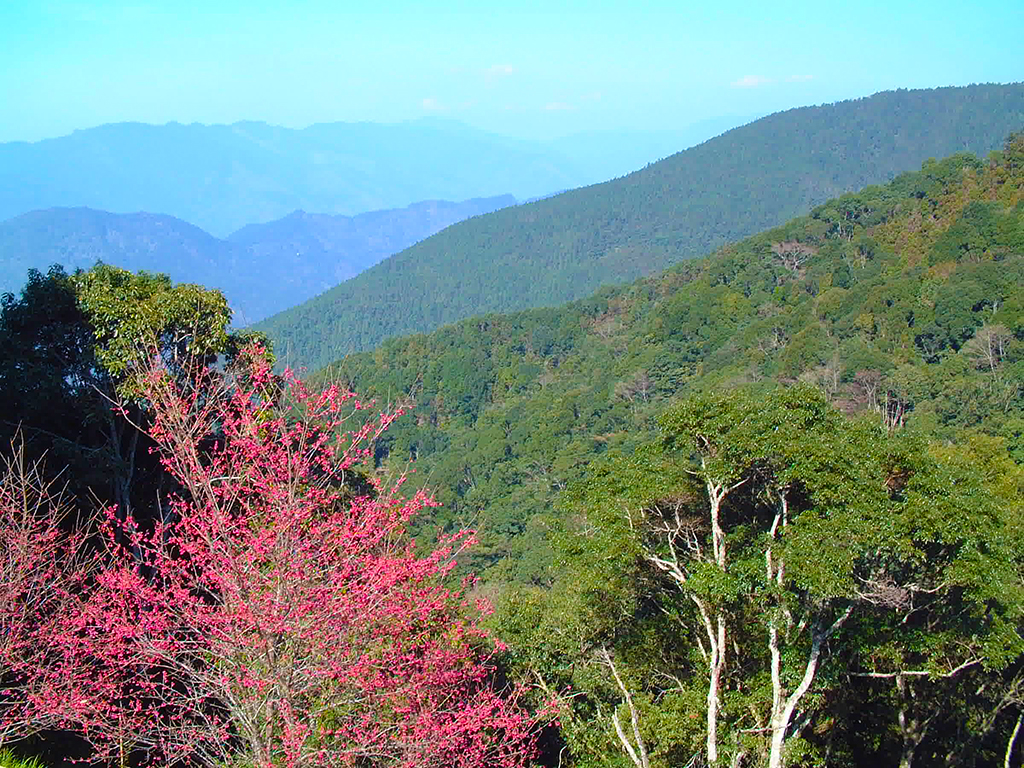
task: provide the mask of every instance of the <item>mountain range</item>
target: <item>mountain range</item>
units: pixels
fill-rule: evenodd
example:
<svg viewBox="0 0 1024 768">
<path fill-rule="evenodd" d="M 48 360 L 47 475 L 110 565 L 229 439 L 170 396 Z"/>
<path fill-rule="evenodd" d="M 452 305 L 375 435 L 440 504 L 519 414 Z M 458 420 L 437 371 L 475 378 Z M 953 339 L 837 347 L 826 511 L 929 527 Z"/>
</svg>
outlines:
<svg viewBox="0 0 1024 768">
<path fill-rule="evenodd" d="M 248 324 L 303 301 L 360 272 L 388 256 L 456 222 L 516 203 L 512 196 L 506 195 L 458 202 L 425 201 L 400 209 L 368 212 L 354 216 L 315 214 L 296 211 L 281 219 L 263 224 L 249 224 L 223 240 L 173 216 L 147 213 L 118 214 L 86 208 L 55 208 L 33 211 L 0 223 L 0 292 L 17 290 L 24 284 L 28 268 L 43 270 L 56 263 L 68 270 L 91 267 L 97 260 L 127 269 L 168 273 L 176 282 L 195 282 L 222 289 L 234 311 L 236 324 Z"/>
<path fill-rule="evenodd" d="M 266 223 L 296 210 L 345 215 L 403 207 L 422 200 L 462 200 L 504 193 L 527 199 L 619 176 L 746 121 L 742 118 L 722 118 L 671 131 L 593 131 L 552 141 L 518 140 L 475 129 L 453 120 L 429 118 L 399 124 L 327 123 L 296 130 L 253 121 L 228 125 L 115 123 L 78 131 L 66 136 L 34 142 L 0 143 L 0 220 L 38 209 L 84 206 L 119 213 L 145 211 L 175 216 L 222 238 L 249 223 Z"/>
<path fill-rule="evenodd" d="M 405 250 L 310 301 L 257 325 L 271 336 L 284 362 L 315 369 L 352 352 L 371 348 L 390 336 L 424 331 L 480 313 L 554 305 L 590 294 L 600 285 L 626 282 L 780 223 L 842 193 L 889 180 L 931 158 L 967 150 L 983 156 L 1001 145 L 1006 135 L 1024 125 L 1024 83 L 885 92 L 857 100 L 789 110 L 762 118 L 615 180 L 570 191 L 526 205 L 511 207 L 454 226 Z"/>
<path fill-rule="evenodd" d="M 841 410 L 887 422 L 892 430 L 906 424 L 944 441 L 1003 439 L 990 450 L 1024 460 L 1024 135 L 1021 131 L 985 161 L 963 152 L 877 185 L 827 201 L 802 217 L 626 285 L 606 288 L 563 306 L 475 316 L 425 334 L 396 337 L 369 351 L 352 354 L 320 371 L 314 380 L 338 383 L 383 403 L 399 403 L 410 413 L 395 423 L 379 450 L 399 470 L 415 459 L 414 483 L 438 489 L 441 505 L 423 524 L 423 531 L 469 525 L 481 536 L 468 567 L 490 580 L 544 584 L 552 572 L 549 533 L 561 491 L 582 479 L 590 462 L 617 451 L 625 455 L 657 433 L 657 416 L 689 394 L 802 382 L 819 387 Z"/>
</svg>

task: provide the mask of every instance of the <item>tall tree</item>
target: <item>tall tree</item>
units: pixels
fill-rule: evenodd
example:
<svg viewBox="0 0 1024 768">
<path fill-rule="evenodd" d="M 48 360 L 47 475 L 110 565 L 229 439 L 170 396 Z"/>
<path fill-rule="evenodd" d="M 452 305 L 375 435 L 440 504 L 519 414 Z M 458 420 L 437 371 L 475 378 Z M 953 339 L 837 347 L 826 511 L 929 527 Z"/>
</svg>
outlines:
<svg viewBox="0 0 1024 768">
<path fill-rule="evenodd" d="M 48 465 L 56 470 L 69 466 L 70 492 L 84 503 L 92 496 L 117 505 L 123 516 L 133 509 L 143 518 L 156 514 L 156 490 L 161 473 L 157 462 L 150 456 L 146 437 L 133 424 L 144 426 L 147 418 L 130 371 L 141 356 L 154 349 L 172 370 L 179 360 L 205 361 L 238 348 L 238 339 L 226 333 L 231 313 L 221 292 L 192 285 L 173 285 L 165 275 L 129 272 L 103 264 L 69 276 L 56 266 L 45 275 L 33 270 L 20 296 L 5 294 L 0 315 L 0 397 L 7 404 L 0 429 L 6 439 L 21 431 L 30 457 L 48 453 Z"/>
<path fill-rule="evenodd" d="M 850 751 L 848 692 L 890 684 L 894 696 L 860 704 L 863 717 L 878 718 L 880 728 L 904 729 L 897 743 L 916 738 L 913 721 L 934 720 L 934 711 L 901 709 L 899 698 L 912 685 L 918 708 L 929 698 L 938 706 L 942 679 L 958 682 L 963 670 L 987 674 L 986 697 L 965 700 L 962 709 L 1008 739 L 1015 694 L 1012 666 L 1020 654 L 1020 585 L 1013 506 L 1000 499 L 978 467 L 933 450 L 909 435 L 890 435 L 877 423 L 849 421 L 809 387 L 694 396 L 661 418 L 662 439 L 627 458 L 600 463 L 570 497 L 568 530 L 557 539 L 563 567 L 543 616 L 535 619 L 544 637 L 568 635 L 552 657 L 521 651 L 520 663 L 542 677 L 575 688 L 565 699 L 568 744 L 582 764 L 616 743 L 637 767 L 673 764 L 699 735 L 708 761 L 780 766 Z M 509 600 L 503 616 L 513 648 L 529 642 L 530 596 L 521 594 Z M 700 690 L 705 728 L 692 729 Z M 902 751 L 884 739 L 875 756 Z"/>
<path fill-rule="evenodd" d="M 470 538 L 466 531 L 445 537 L 423 557 L 403 535 L 408 518 L 433 501 L 422 491 L 404 499 L 396 483 L 376 478 L 372 495 L 350 495 L 345 475 L 372 454 L 372 443 L 400 412 L 362 418 L 368 409 L 350 392 L 332 388 L 316 395 L 291 379 L 282 410 L 266 395 L 278 385 L 262 350 L 253 350 L 223 398 L 182 383 L 161 363 L 137 380 L 155 416 L 150 433 L 167 471 L 181 483 L 173 522 L 131 536 L 141 558 L 123 549 L 63 625 L 56 642 L 69 669 L 90 669 L 92 675 L 69 686 L 57 667 L 44 703 L 63 721 L 78 728 L 99 748 L 99 757 L 121 756 L 134 746 L 170 763 L 196 758 L 209 765 L 240 756 L 259 767 L 460 765 L 513 767 L 524 765 L 532 752 L 532 719 L 491 684 L 493 646 L 473 621 L 460 617 L 461 591 L 448 589 L 443 579 Z M 215 389 L 220 375 L 206 370 Z M 213 433 L 215 446 L 202 445 Z"/>
</svg>

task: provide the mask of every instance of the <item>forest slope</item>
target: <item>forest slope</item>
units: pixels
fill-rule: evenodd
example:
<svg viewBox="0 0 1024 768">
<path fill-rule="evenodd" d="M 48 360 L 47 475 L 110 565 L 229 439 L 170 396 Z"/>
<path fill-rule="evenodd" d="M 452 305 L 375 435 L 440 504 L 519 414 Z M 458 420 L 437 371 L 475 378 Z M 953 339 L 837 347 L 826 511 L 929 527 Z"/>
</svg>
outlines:
<svg viewBox="0 0 1024 768">
<path fill-rule="evenodd" d="M 903 424 L 943 440 L 983 433 L 1004 438 L 1016 462 L 1024 459 L 1024 136 L 1019 133 L 984 161 L 964 152 L 819 206 L 806 216 L 621 288 L 609 288 L 565 306 L 468 319 L 430 333 L 389 340 L 373 351 L 348 356 L 318 375 L 348 383 L 362 394 L 409 406 L 413 414 L 396 423 L 379 455 L 400 467 L 415 458 L 418 481 L 437 489 L 443 504 L 432 524 L 470 524 L 482 533 L 473 566 L 492 579 L 544 582 L 550 561 L 544 523 L 560 490 L 579 478 L 593 458 L 649 440 L 664 406 L 685 395 L 745 383 L 812 382 L 845 411 L 871 413 L 897 430 Z"/>
<path fill-rule="evenodd" d="M 371 348 L 387 337 L 430 329 L 477 313 L 553 305 L 587 295 L 601 285 L 632 280 L 784 221 L 838 194 L 891 179 L 898 173 L 918 167 L 925 159 L 964 150 L 984 155 L 1024 122 L 1024 84 L 887 92 L 859 100 L 791 110 L 758 120 L 624 177 L 529 204 L 507 209 L 451 228 L 391 258 L 309 302 L 266 321 L 259 327 L 272 337 L 282 358 L 294 365 L 315 368 L 352 351 Z"/>
</svg>

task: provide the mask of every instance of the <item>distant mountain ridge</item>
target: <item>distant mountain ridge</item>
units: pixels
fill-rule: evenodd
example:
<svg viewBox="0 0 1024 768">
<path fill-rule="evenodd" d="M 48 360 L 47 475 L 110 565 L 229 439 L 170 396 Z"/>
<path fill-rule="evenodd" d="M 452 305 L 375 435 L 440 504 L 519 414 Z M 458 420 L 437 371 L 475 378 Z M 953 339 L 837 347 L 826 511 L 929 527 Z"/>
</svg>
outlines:
<svg viewBox="0 0 1024 768">
<path fill-rule="evenodd" d="M 253 121 L 228 125 L 115 123 L 75 132 L 71 135 L 32 143 L 16 142 L 0 144 L 0 220 L 38 209 L 84 206 L 114 212 L 152 211 L 172 215 L 222 238 L 251 222 L 271 222 L 297 209 L 346 215 L 405 206 L 429 199 L 464 200 L 506 192 L 524 198 L 584 184 L 581 174 L 562 156 L 528 142 L 518 142 L 480 131 L 459 130 L 431 124 L 330 123 L 294 130 Z"/>
<path fill-rule="evenodd" d="M 1024 83 L 886 92 L 851 101 L 779 112 L 743 126 L 618 179 L 496 212 L 452 227 L 392 257 L 313 300 L 259 324 L 273 339 L 286 362 L 315 369 L 352 352 L 372 348 L 388 337 L 429 330 L 475 314 L 555 305 L 587 295 L 603 284 L 626 282 L 790 219 L 825 200 L 919 167 L 924 160 L 966 150 L 982 155 L 1001 146 L 1007 134 L 1024 126 Z"/>
<path fill-rule="evenodd" d="M 511 194 L 497 196 L 472 199 L 456 203 L 439 200 L 420 201 L 404 208 L 369 212 L 351 216 L 319 214 L 296 211 L 281 219 L 264 224 L 251 224 L 229 235 L 227 242 L 246 251 L 248 263 L 260 268 L 256 278 L 270 295 L 258 302 L 254 297 L 248 301 L 254 311 L 250 318 L 238 317 L 240 322 L 255 321 L 273 314 L 270 303 L 282 308 L 293 306 L 327 290 L 339 282 L 353 277 L 387 257 L 455 223 L 513 205 L 517 202 Z"/>
<path fill-rule="evenodd" d="M 0 292 L 20 290 L 31 267 L 44 271 L 55 262 L 70 271 L 101 261 L 127 269 L 166 272 L 177 282 L 195 282 L 222 289 L 234 310 L 236 324 L 248 324 L 303 301 L 379 262 L 385 257 L 456 222 L 516 203 L 511 194 L 459 202 L 425 201 L 400 209 L 369 212 L 352 217 L 295 212 L 277 221 L 246 226 L 224 239 L 217 238 L 199 228 L 172 216 L 148 213 L 118 214 L 81 207 L 39 210 L 0 222 Z"/>
<path fill-rule="evenodd" d="M 738 123 L 744 118 L 721 118 L 674 131 L 597 131 L 548 142 L 513 139 L 447 120 L 426 119 L 397 124 L 325 123 L 294 130 L 258 122 L 240 122 L 229 125 L 115 123 L 77 131 L 67 136 L 35 142 L 0 142 L 0 220 L 38 209 L 84 206 L 114 212 L 153 211 L 175 216 L 222 238 L 248 223 L 273 221 L 297 209 L 344 215 L 402 207 L 427 199 L 464 200 L 507 192 L 523 200 L 612 178 L 704 139 Z"/>
</svg>

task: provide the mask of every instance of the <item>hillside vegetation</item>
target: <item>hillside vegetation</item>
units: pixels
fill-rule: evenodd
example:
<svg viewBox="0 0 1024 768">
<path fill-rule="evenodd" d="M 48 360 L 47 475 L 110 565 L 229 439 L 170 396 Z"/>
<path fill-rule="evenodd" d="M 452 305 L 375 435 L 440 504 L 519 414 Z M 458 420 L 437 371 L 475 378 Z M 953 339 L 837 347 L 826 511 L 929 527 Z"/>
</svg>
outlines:
<svg viewBox="0 0 1024 768">
<path fill-rule="evenodd" d="M 763 118 L 619 179 L 474 219 L 414 246 L 307 303 L 267 320 L 259 326 L 274 339 L 280 358 L 293 365 L 317 368 L 347 353 L 371 348 L 390 336 L 429 330 L 474 314 L 554 305 L 589 295 L 600 286 L 632 280 L 785 221 L 830 198 L 918 167 L 925 159 L 967 150 L 984 156 L 1024 122 L 1024 84 L 888 92 L 855 101 L 792 110 Z"/>
<path fill-rule="evenodd" d="M 471 318 L 430 333 L 388 340 L 375 350 L 348 356 L 319 374 L 351 384 L 360 393 L 410 406 L 414 416 L 398 421 L 380 453 L 399 467 L 414 459 L 418 480 L 436 489 L 444 505 L 430 525 L 471 524 L 482 532 L 473 567 L 495 580 L 546 583 L 552 558 L 545 532 L 557 494 L 582 476 L 588 464 L 604 454 L 628 451 L 650 438 L 664 406 L 688 394 L 743 384 L 810 382 L 847 413 L 869 413 L 895 431 L 906 426 L 948 441 L 973 433 L 1000 437 L 1016 462 L 1024 461 L 1024 139 L 1019 133 L 985 161 L 965 153 L 924 164 L 921 170 L 825 202 L 805 216 L 621 288 L 608 288 L 563 307 Z"/>
<path fill-rule="evenodd" d="M 68 276 L 58 265 L 0 301 L 0 436 L 0 573 L 0 625 L 0 734 L 54 767 L 81 736 L 92 750 L 80 759 L 126 766 L 135 760 L 300 766 L 370 760 L 396 765 L 569 766 L 576 768 L 973 766 L 1017 765 L 1024 717 L 1024 196 L 1024 132 L 981 159 L 963 152 L 815 207 L 805 216 L 649 277 L 555 308 L 480 316 L 342 359 L 310 387 L 273 371 L 274 359 L 257 334 L 229 330 L 231 312 L 221 291 L 103 265 Z M 363 393 L 403 407 L 409 414 L 368 405 Z"/>
</svg>

